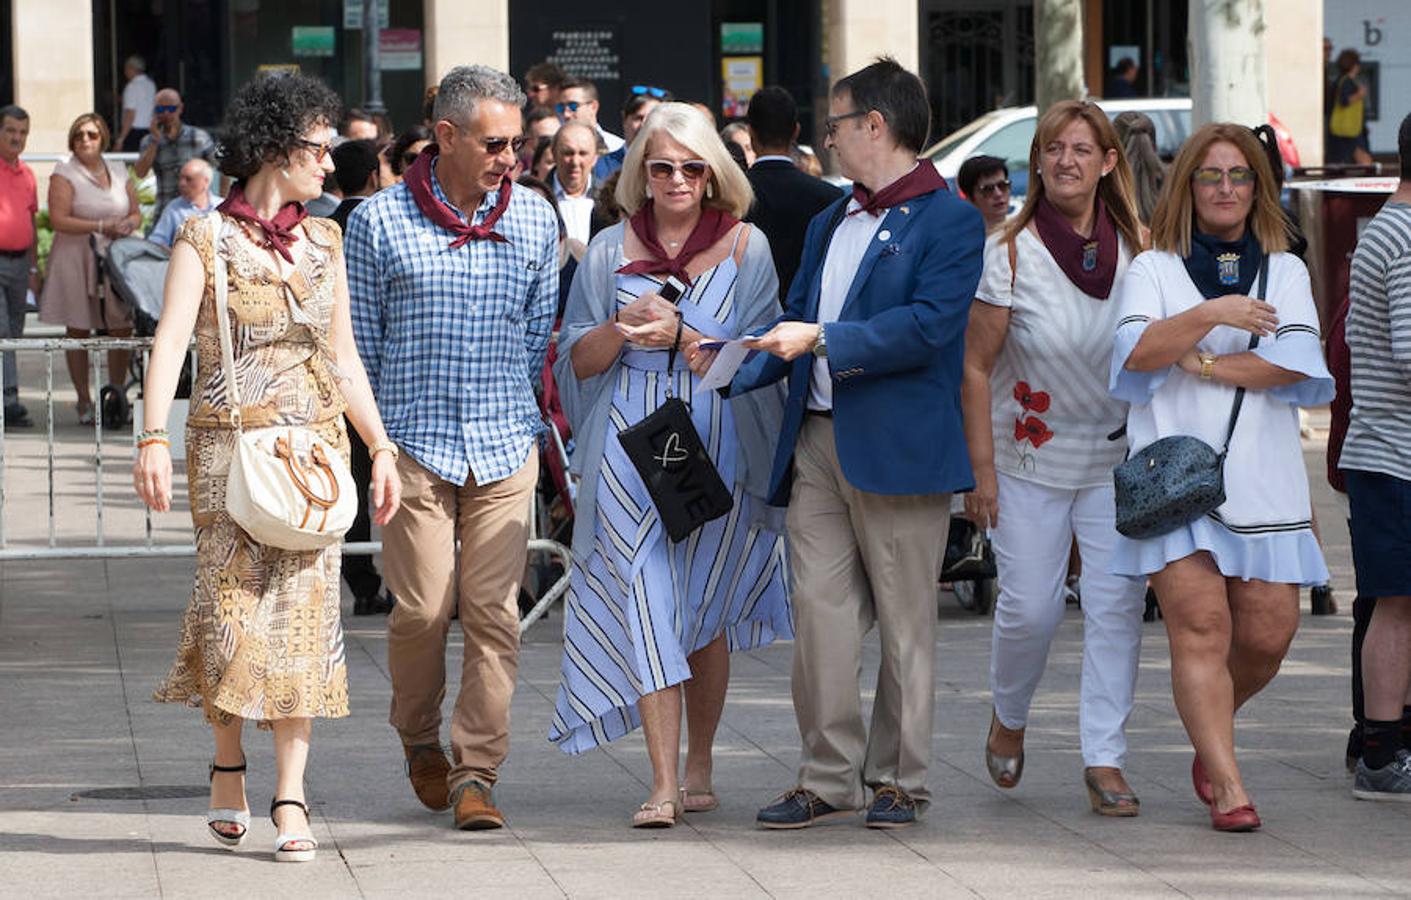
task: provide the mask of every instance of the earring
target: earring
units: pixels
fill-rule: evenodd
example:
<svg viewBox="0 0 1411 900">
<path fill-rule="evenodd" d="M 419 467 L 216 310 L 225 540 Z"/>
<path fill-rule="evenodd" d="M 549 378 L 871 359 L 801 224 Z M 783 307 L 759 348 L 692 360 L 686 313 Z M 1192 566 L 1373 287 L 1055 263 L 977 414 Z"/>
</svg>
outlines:
<svg viewBox="0 0 1411 900">
<path fill-rule="evenodd" d="M 290 176 L 286 167 L 280 170 L 281 175 L 287 180 Z"/>
</svg>

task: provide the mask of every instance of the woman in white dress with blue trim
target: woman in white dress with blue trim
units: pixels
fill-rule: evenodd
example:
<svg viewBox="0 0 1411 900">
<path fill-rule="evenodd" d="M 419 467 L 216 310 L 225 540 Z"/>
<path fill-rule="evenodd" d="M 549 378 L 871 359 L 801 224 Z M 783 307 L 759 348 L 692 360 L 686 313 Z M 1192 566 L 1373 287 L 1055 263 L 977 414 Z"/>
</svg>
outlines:
<svg viewBox="0 0 1411 900">
<path fill-rule="evenodd" d="M 1272 168 L 1249 128 L 1214 123 L 1198 130 L 1177 154 L 1152 222 L 1152 250 L 1136 257 L 1123 282 L 1109 389 L 1130 404 L 1126 433 L 1133 452 L 1169 435 L 1192 435 L 1217 448 L 1223 447 L 1237 388 L 1246 389 L 1224 467 L 1226 501 L 1216 511 L 1161 536 L 1142 540 L 1119 538 L 1113 564 L 1116 574 L 1149 575 L 1160 602 L 1171 648 L 1173 697 L 1196 753 L 1192 766 L 1192 785 L 1218 831 L 1249 831 L 1262 823 L 1244 788 L 1234 753 L 1233 715 L 1274 677 L 1297 628 L 1299 587 L 1324 583 L 1329 575 L 1311 525 L 1309 492 L 1299 434 L 1298 407 L 1326 403 L 1335 391 L 1323 358 L 1307 269 L 1287 251 L 1288 236 Z M 1255 300 L 1258 269 L 1268 265 L 1266 296 Z"/>
<path fill-rule="evenodd" d="M 670 827 L 681 812 L 706 812 L 719 805 L 711 782 L 713 737 L 722 712 L 729 675 L 729 652 L 754 649 L 792 636 L 781 511 L 764 503 L 782 414 L 782 387 L 727 400 L 715 391 L 694 393 L 700 378 L 687 367 L 685 348 L 702 339 L 731 339 L 772 322 L 779 315 L 777 277 L 764 233 L 738 222 L 753 200 L 749 184 L 699 112 L 684 104 L 666 103 L 654 110 L 626 156 L 616 198 L 632 219 L 596 235 L 575 277 L 565 312 L 554 375 L 576 440 L 570 467 L 579 480 L 562 673 L 549 739 L 573 755 L 606 744 L 642 725 L 655 775 L 651 793 L 632 818 L 635 827 Z M 640 421 L 673 395 L 689 402 L 693 423 L 734 501 L 733 509 L 678 542 L 670 541 L 644 483 L 618 439 L 619 432 Z M 684 777 L 677 776 L 683 705 L 689 734 Z M 687 288 L 673 305 L 661 293 L 669 277 Z"/>
</svg>

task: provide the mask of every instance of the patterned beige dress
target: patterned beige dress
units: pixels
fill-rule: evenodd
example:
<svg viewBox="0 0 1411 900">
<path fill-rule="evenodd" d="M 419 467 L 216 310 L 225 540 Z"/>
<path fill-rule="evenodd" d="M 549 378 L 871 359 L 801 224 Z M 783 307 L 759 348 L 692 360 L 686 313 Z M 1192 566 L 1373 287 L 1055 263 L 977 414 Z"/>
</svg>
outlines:
<svg viewBox="0 0 1411 900">
<path fill-rule="evenodd" d="M 340 609 L 340 543 L 318 551 L 287 551 L 254 542 L 225 512 L 225 484 L 235 440 L 223 376 L 214 304 L 210 226 L 205 216 L 185 221 L 175 240 L 192 244 L 205 265 L 206 285 L 196 324 L 198 364 L 186 434 L 188 478 L 197 549 L 196 586 L 184 616 L 176 662 L 154 696 L 157 701 L 202 706 L 208 721 L 224 724 L 237 717 L 255 720 L 262 729 L 281 718 L 348 715 L 348 690 Z M 307 239 L 292 245 L 299 266 L 287 281 L 281 280 L 262 251 L 231 221 L 222 232 L 222 252 L 227 262 L 230 320 L 244 427 L 299 425 L 311 427 L 348 457 L 342 400 L 328 347 L 336 274 L 343 265 L 340 230 L 329 219 L 307 218 L 302 222 Z"/>
</svg>

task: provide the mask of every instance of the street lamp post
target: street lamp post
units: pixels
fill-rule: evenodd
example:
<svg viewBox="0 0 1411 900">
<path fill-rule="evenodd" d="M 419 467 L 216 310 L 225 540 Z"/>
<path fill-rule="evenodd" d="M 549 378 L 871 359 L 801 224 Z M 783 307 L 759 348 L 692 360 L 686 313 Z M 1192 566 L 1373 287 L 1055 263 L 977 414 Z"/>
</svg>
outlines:
<svg viewBox="0 0 1411 900">
<path fill-rule="evenodd" d="M 379 0 L 363 0 L 363 23 L 364 95 L 363 108 L 370 114 L 381 114 L 387 112 L 382 97 L 381 67 L 380 58 Z"/>
</svg>

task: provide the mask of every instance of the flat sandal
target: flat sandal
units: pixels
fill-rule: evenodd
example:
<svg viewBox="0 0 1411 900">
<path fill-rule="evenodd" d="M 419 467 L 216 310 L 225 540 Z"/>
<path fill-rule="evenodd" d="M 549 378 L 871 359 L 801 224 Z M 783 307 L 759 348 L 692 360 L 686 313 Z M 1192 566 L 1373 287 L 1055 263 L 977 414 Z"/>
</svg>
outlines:
<svg viewBox="0 0 1411 900">
<path fill-rule="evenodd" d="M 632 820 L 632 828 L 657 829 L 674 827 L 679 809 L 677 800 L 666 800 L 656 803 L 642 803 Z M 673 811 L 668 816 L 663 809 L 670 806 Z"/>
</svg>

